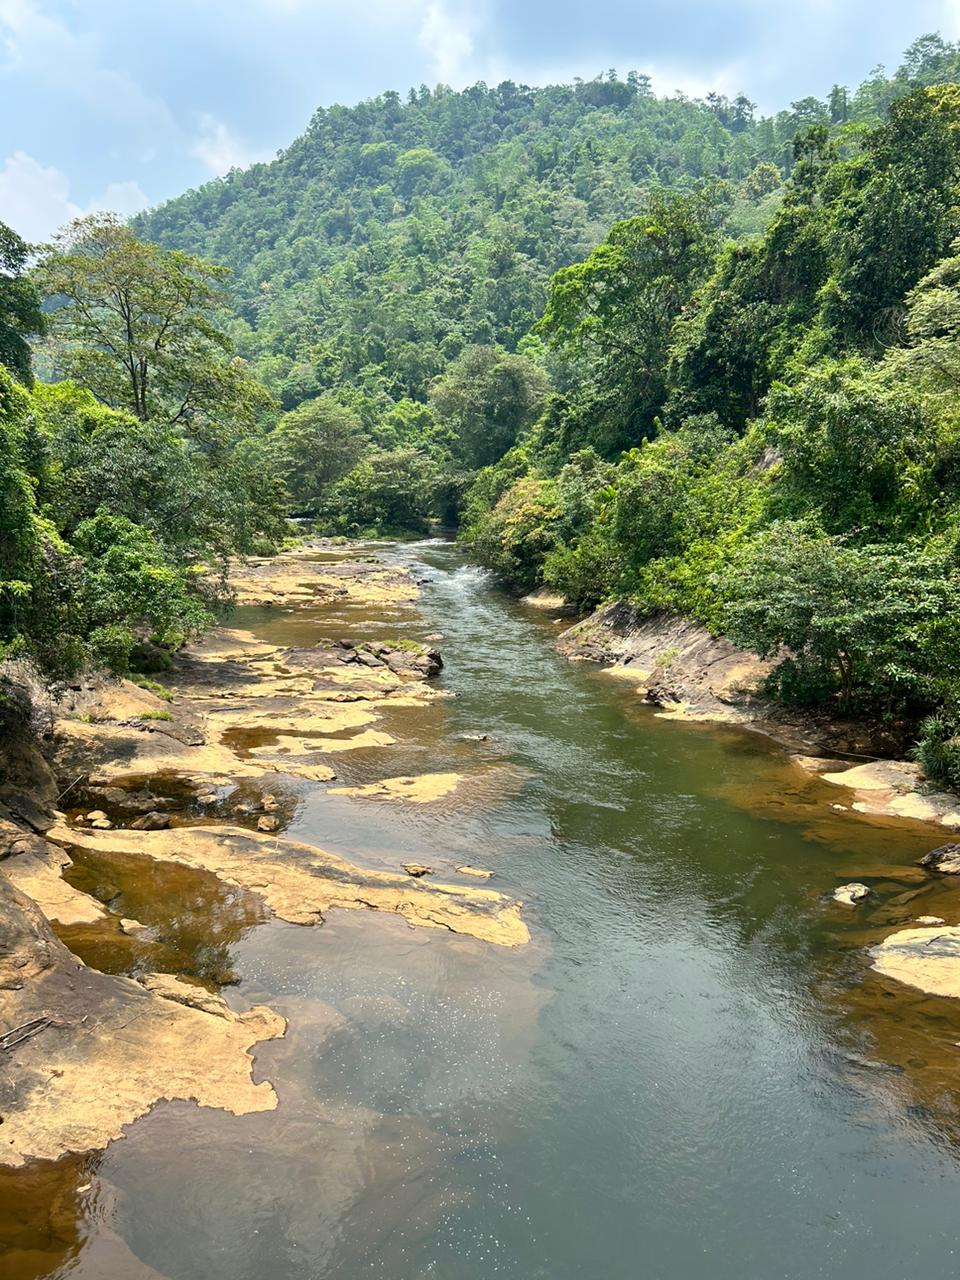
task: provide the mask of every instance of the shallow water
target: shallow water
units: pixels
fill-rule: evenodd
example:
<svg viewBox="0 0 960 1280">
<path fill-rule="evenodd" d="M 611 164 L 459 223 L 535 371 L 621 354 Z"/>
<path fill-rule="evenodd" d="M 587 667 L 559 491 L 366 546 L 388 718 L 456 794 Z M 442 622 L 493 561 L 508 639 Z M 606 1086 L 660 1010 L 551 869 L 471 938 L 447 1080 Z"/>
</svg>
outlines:
<svg viewBox="0 0 960 1280">
<path fill-rule="evenodd" d="M 495 871 L 494 886 L 525 900 L 534 942 L 514 952 L 360 911 L 333 915 L 320 930 L 259 921 L 247 903 L 183 879 L 165 914 L 132 886 L 125 866 L 114 877 L 124 910 L 156 926 L 182 965 L 201 908 L 218 919 L 205 980 L 224 972 L 240 981 L 224 991 L 236 1007 L 267 1001 L 291 1020 L 287 1037 L 258 1049 L 256 1073 L 277 1085 L 278 1112 L 237 1118 L 182 1103 L 161 1105 L 102 1156 L 33 1173 L 51 1209 L 46 1227 L 22 1181 L 0 1181 L 0 1226 L 17 1276 L 167 1277 L 171 1280 L 285 1280 L 292 1277 L 571 1280 L 955 1277 L 960 1261 L 960 1127 L 955 1102 L 960 1006 L 903 988 L 870 972 L 863 950 L 897 922 L 929 911 L 960 920 L 958 888 L 915 873 L 913 860 L 943 836 L 914 824 L 857 818 L 831 809 L 845 794 L 804 774 L 759 735 L 658 720 L 621 683 L 557 658 L 550 646 L 554 626 L 510 600 L 451 546 L 419 543 L 383 553 L 418 565 L 430 579 L 421 602 L 384 623 L 362 612 L 238 610 L 236 623 L 281 644 L 321 637 L 444 634 L 442 686 L 459 696 L 392 712 L 382 725 L 400 739 L 397 747 L 337 755 L 340 783 L 450 768 L 477 778 L 448 801 L 421 807 L 342 796 L 303 783 L 289 833 L 370 865 L 394 868 L 412 854 L 444 873 L 464 861 Z M 834 885 L 870 872 L 878 897 L 855 914 L 822 901 Z M 106 871 L 90 863 L 76 873 L 92 883 Z"/>
</svg>

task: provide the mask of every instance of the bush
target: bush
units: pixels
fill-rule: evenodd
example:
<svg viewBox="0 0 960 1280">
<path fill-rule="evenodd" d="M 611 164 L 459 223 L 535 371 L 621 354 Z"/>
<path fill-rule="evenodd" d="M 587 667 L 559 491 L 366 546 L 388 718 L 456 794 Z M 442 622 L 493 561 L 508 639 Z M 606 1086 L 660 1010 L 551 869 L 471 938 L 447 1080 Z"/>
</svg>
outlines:
<svg viewBox="0 0 960 1280">
<path fill-rule="evenodd" d="M 921 725 L 920 736 L 913 753 L 929 779 L 960 791 L 960 717 L 941 712 L 926 718 Z"/>
</svg>

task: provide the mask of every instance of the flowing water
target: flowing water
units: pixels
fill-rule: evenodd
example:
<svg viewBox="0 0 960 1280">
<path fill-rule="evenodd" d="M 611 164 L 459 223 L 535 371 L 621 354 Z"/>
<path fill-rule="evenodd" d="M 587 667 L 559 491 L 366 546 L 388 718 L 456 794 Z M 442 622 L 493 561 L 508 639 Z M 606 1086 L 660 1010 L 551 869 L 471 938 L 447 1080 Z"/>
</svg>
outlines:
<svg viewBox="0 0 960 1280">
<path fill-rule="evenodd" d="M 287 832 L 372 866 L 395 867 L 411 854 L 445 873 L 463 861 L 495 871 L 494 886 L 524 900 L 534 941 L 513 952 L 366 912 L 334 913 L 319 930 L 261 921 L 259 912 L 181 874 L 167 909 L 179 915 L 181 954 L 205 915 L 224 913 L 209 970 L 228 969 L 240 982 L 224 990 L 235 1007 L 267 1002 L 290 1019 L 287 1037 L 256 1050 L 256 1076 L 273 1079 L 281 1102 L 277 1112 L 237 1118 L 184 1103 L 161 1105 L 100 1157 L 33 1171 L 30 1185 L 12 1184 L 4 1221 L 44 1196 L 50 1213 L 19 1238 L 16 1275 L 222 1280 L 389 1279 L 634 1280 L 955 1277 L 960 1266 L 960 1126 L 954 1100 L 960 1009 L 874 975 L 864 950 L 894 923 L 931 910 L 960 919 L 957 889 L 914 872 L 913 860 L 939 839 L 936 830 L 836 812 L 846 793 L 811 778 L 758 735 L 657 719 L 625 685 L 553 654 L 554 625 L 504 596 L 452 546 L 427 543 L 387 550 L 430 577 L 418 606 L 385 619 L 361 612 L 242 610 L 237 621 L 278 642 L 444 633 L 442 686 L 458 696 L 391 714 L 397 747 L 336 756 L 341 782 L 452 768 L 479 778 L 445 803 L 409 806 L 334 795 L 311 783 L 284 797 L 294 815 Z M 874 905 L 846 912 L 822 899 L 837 884 L 868 872 L 877 879 Z M 119 865 L 110 891 L 134 893 L 134 873 Z M 88 888 L 106 873 L 89 864 L 76 871 Z"/>
</svg>

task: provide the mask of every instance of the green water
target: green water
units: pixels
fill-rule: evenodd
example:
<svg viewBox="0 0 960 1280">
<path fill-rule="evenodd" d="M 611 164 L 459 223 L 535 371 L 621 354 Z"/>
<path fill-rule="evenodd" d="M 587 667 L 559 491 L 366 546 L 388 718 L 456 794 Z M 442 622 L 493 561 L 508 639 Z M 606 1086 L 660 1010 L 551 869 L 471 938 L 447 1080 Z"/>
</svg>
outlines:
<svg viewBox="0 0 960 1280">
<path fill-rule="evenodd" d="M 899 920 L 932 911 L 960 920 L 960 899 L 951 883 L 916 878 L 910 867 L 938 833 L 834 811 L 846 794 L 809 778 L 759 736 L 657 720 L 622 683 L 554 656 L 551 624 L 508 599 L 450 546 L 423 544 L 386 553 L 416 563 L 431 579 L 415 612 L 400 610 L 386 627 L 362 611 L 315 615 L 246 610 L 237 620 L 271 638 L 443 633 L 444 685 L 458 697 L 392 714 L 398 747 L 337 756 L 341 782 L 451 768 L 483 778 L 436 808 L 371 803 L 301 783 L 290 833 L 374 866 L 393 867 L 412 854 L 443 871 L 465 861 L 495 871 L 493 885 L 525 901 L 532 945 L 512 952 L 360 911 L 332 916 L 320 930 L 267 922 L 224 933 L 236 1007 L 265 1001 L 289 1017 L 288 1037 L 258 1049 L 256 1075 L 274 1080 L 281 1103 L 276 1113 L 236 1118 L 183 1103 L 161 1105 L 93 1164 L 68 1168 L 60 1232 L 70 1237 L 65 1275 L 182 1280 L 334 1279 L 712 1280 L 953 1278 L 960 1267 L 960 1152 L 954 1095 L 960 1010 L 875 976 L 864 950 Z M 834 885 L 868 873 L 878 889 L 873 906 L 846 913 L 822 900 Z"/>
</svg>

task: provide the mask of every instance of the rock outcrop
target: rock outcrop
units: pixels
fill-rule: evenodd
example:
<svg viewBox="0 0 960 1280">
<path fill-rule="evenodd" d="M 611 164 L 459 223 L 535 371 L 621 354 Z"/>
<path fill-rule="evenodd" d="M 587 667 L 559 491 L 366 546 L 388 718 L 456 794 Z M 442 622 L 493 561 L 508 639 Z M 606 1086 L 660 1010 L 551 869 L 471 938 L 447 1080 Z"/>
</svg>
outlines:
<svg viewBox="0 0 960 1280">
<path fill-rule="evenodd" d="M 218 998 L 203 992 L 206 1008 L 188 1005 L 168 974 L 151 990 L 135 981 L 90 970 L 60 943 L 37 906 L 0 874 L 0 1053 L 4 1068 L 0 1073 L 0 1164 L 17 1166 L 31 1159 L 55 1160 L 67 1153 L 100 1149 L 161 1099 L 190 1099 L 237 1114 L 274 1109 L 278 1101 L 271 1083 L 252 1081 L 249 1049 L 258 1041 L 283 1035 L 285 1020 L 263 1006 L 236 1015 Z"/>
<path fill-rule="evenodd" d="M 723 637 L 715 637 L 699 623 L 662 614 L 650 617 L 621 601 L 604 606 L 558 636 L 557 649 L 570 659 L 610 664 L 609 673 L 634 683 L 639 693 L 671 713 L 681 713 L 688 717 L 735 722 L 750 722 L 770 715 L 771 705 L 759 696 L 759 687 L 774 665 L 742 650 Z"/>
</svg>

